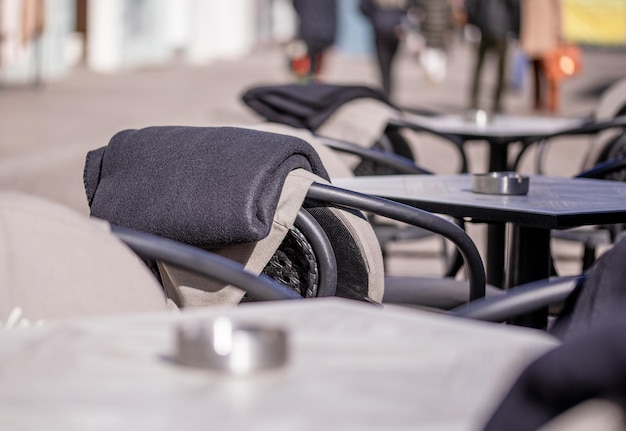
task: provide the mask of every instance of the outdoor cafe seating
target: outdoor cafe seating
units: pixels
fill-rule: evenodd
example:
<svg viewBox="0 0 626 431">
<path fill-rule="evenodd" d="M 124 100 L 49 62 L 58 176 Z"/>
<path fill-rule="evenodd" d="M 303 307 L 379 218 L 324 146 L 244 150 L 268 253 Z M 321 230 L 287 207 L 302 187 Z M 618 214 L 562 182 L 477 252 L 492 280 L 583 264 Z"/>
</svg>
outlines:
<svg viewBox="0 0 626 431">
<path fill-rule="evenodd" d="M 194 248 L 191 256 L 180 253 L 181 244 L 125 229 L 108 231 L 101 221 L 90 220 L 55 204 L 22 195 L 4 194 L 1 200 L 3 224 L 13 228 L 5 231 L 4 246 L 12 248 L 13 281 L 18 267 L 31 274 L 42 274 L 28 269 L 45 262 L 47 280 L 19 287 L 24 314 L 21 319 L 15 310 L 0 332 L 0 363 L 6 372 L 0 374 L 0 424 L 22 424 L 26 430 L 61 421 L 68 430 L 97 426 L 103 422 L 118 427 L 144 428 L 146 408 L 151 410 L 150 428 L 163 429 L 174 424 L 192 431 L 206 425 L 202 412 L 210 413 L 213 421 L 228 429 L 255 424 L 277 425 L 285 420 L 295 427 L 358 425 L 363 429 L 442 426 L 446 429 L 477 429 L 488 422 L 488 429 L 533 429 L 592 396 L 611 400 L 621 389 L 613 373 L 620 362 L 611 346 L 620 345 L 621 327 L 609 319 L 610 326 L 596 321 L 598 328 L 583 338 L 574 336 L 559 347 L 555 339 L 537 332 L 496 325 L 487 326 L 417 310 L 390 308 L 386 311 L 358 301 L 348 303 L 295 301 L 250 304 L 232 309 L 217 307 L 184 313 L 168 310 L 162 292 L 146 267 L 115 238 L 119 237 L 143 256 L 165 260 L 168 253 L 177 265 L 187 260 L 196 269 L 202 261 L 217 263 L 200 268 L 240 287 L 252 285 L 248 293 L 256 292 L 251 277 L 275 295 L 265 299 L 290 298 L 268 278 L 258 279 L 238 266 L 223 274 L 224 260 Z M 289 359 L 276 371 L 259 371 L 241 375 L 187 366 L 175 361 L 176 349 L 168 334 L 225 316 L 274 328 L 277 324 L 290 334 Z M 596 426 L 619 425 L 619 412 L 611 404 L 583 405 L 558 420 L 589 421 Z M 307 385 L 315 385 L 345 399 L 359 400 L 361 408 L 378 398 L 377 407 L 355 416 L 349 404 L 338 411 Z M 555 370 L 575 369 L 581 377 L 598 368 L 585 366 L 588 356 L 615 366 L 602 368 L 601 380 L 553 379 Z M 282 398 L 289 393 L 295 403 L 286 415 L 274 411 L 266 388 L 269 383 Z M 606 268 L 618 268 L 623 250 L 601 259 Z M 527 364 L 531 364 L 501 402 L 501 397 Z M 77 275 L 75 264 L 83 268 L 82 283 L 67 278 Z M 25 242 L 26 232 L 38 231 L 38 241 Z M 536 392 L 547 394 L 546 402 L 536 403 Z M 416 409 L 413 397 L 423 400 L 424 409 Z M 556 402 L 563 393 L 573 394 L 564 402 Z M 582 314 L 590 317 L 598 312 L 584 308 Z M 21 265 L 15 266 L 16 255 L 23 257 Z M 373 362 L 363 362 L 365 350 Z M 59 251 L 59 234 L 66 240 Z M 184 417 L 169 412 L 186 410 Z"/>
<path fill-rule="evenodd" d="M 583 282 L 594 289 L 581 289 L 582 279 L 566 279 L 559 283 L 520 287 L 500 296 L 478 300 L 484 293 L 484 269 L 475 247 L 465 232 L 445 219 L 414 208 L 333 187 L 324 180 L 324 168 L 314 151 L 304 142 L 269 133 L 233 128 L 163 128 L 123 132 L 87 157 L 85 185 L 93 216 L 105 219 L 114 225 L 112 232 L 150 262 L 146 267 L 93 219 L 87 220 L 24 197 L 6 196 L 4 207 L 10 209 L 15 200 L 24 203 L 22 210 L 13 212 L 12 221 L 23 230 L 7 230 L 20 237 L 5 244 L 35 246 L 41 250 L 22 255 L 34 264 L 76 263 L 93 278 L 82 284 L 58 276 L 31 284 L 30 298 L 37 307 L 49 307 L 49 313 L 39 315 L 24 307 L 26 319 L 45 319 L 43 327 L 1 334 L 0 364 L 16 373 L 0 375 L 1 420 L 25 420 L 24 407 L 37 405 L 40 415 L 33 415 L 30 424 L 36 426 L 58 411 L 69 415 L 80 397 L 89 414 L 66 425 L 69 430 L 107 417 L 112 425 L 136 425 L 152 400 L 158 408 L 156 428 L 172 425 L 166 404 L 189 412 L 182 420 L 188 430 L 207 425 L 201 412 L 211 405 L 213 417 L 227 429 L 232 424 L 243 426 L 260 405 L 269 408 L 260 418 L 277 427 L 282 417 L 266 396 L 268 382 L 282 394 L 330 414 L 322 416 L 297 408 L 298 416 L 287 415 L 290 425 L 305 430 L 307 424 L 332 427 L 332 409 L 310 390 L 314 378 L 341 394 L 364 399 L 397 390 L 400 398 L 380 409 L 369 408 L 361 429 L 420 426 L 411 396 L 444 400 L 457 391 L 466 404 L 468 391 L 476 394 L 475 402 L 467 404 L 467 410 L 455 418 L 445 406 L 426 415 L 431 425 L 452 429 L 483 426 L 496 410 L 490 423 L 502 424 L 501 411 L 509 412 L 519 399 L 526 400 L 525 387 L 544 387 L 535 381 L 554 357 L 588 371 L 570 352 L 585 348 L 586 343 L 568 335 L 560 348 L 555 337 L 526 328 L 474 323 L 463 315 L 494 321 L 494 304 L 515 302 L 527 312 L 577 296 L 566 329 L 598 330 L 596 358 L 618 359 L 606 348 L 615 335 L 613 323 L 595 319 L 599 307 L 612 311 L 619 282 L 607 288 L 602 279 L 620 261 L 624 243 L 598 261 L 602 268 Z M 347 269 L 365 249 L 376 255 L 375 235 L 370 234 L 368 243 L 354 243 L 344 251 L 333 241 L 325 256 L 335 256 L 335 277 L 317 274 L 335 287 L 316 291 L 346 298 L 347 303 L 320 298 L 303 301 L 282 301 L 268 307 L 250 303 L 263 299 L 295 299 L 314 290 L 287 288 L 265 277 L 257 278 L 236 265 L 224 274 L 225 263 L 203 249 L 212 249 L 230 257 L 249 258 L 274 227 L 280 230 L 280 245 L 293 224 L 306 234 L 311 218 L 295 223 L 302 206 L 336 238 L 363 218 L 347 207 L 382 213 L 449 237 L 458 246 L 467 262 L 470 288 L 464 291 L 472 306 L 453 309 L 452 316 L 376 303 L 383 299 L 382 272 L 368 266 L 382 257 L 361 264 L 359 272 L 372 280 L 354 279 Z M 170 331 L 179 323 L 197 318 L 212 320 L 222 314 L 282 325 L 294 334 L 293 357 L 276 373 L 237 377 L 180 368 L 171 356 Z M 288 194 L 299 194 L 288 221 L 259 206 L 248 208 L 240 202 L 225 204 L 224 196 L 262 190 L 262 201 L 273 193 L 280 207 L 285 182 L 294 178 L 303 182 Z M 578 387 L 567 404 L 530 406 L 522 403 L 521 413 L 531 430 L 590 397 L 586 387 Z M 264 160 L 256 176 L 233 178 L 234 170 L 222 163 L 227 159 L 240 166 Z M 187 283 L 188 272 L 201 262 L 216 261 L 215 265 L 201 267 L 203 285 L 174 284 L 177 275 Z M 517 373 L 540 356 L 531 374 L 524 374 L 500 407 L 496 407 Z M 228 293 L 220 298 L 216 287 L 207 287 L 206 276 L 216 271 L 221 282 L 245 288 L 221 287 Z M 323 361 L 315 352 L 351 358 L 333 374 L 333 362 Z M 74 247 L 59 237 L 81 225 L 82 240 Z M 617 389 L 600 380 L 593 395 L 611 399 Z M 347 405 L 345 413 L 335 413 L 337 423 L 348 426 L 358 408 Z M 141 279 L 133 280 L 109 266 L 123 260 Z M 79 322 L 75 317 L 89 314 L 112 315 L 125 313 L 127 317 Z M 231 180 L 231 192 L 211 195 L 225 183 L 210 176 L 221 173 Z M 262 147 L 279 141 L 281 146 L 299 149 L 287 155 Z M 92 313 L 88 307 L 107 296 L 111 307 Z M 28 244 L 20 243 L 24 232 L 39 231 L 38 241 Z M 172 252 L 182 245 L 195 247 L 187 260 Z M 570 391 L 572 381 L 546 386 L 546 391 Z M 225 223 L 212 241 L 206 239 L 212 223 Z M 185 199 L 197 207 L 184 206 L 180 197 L 189 192 L 208 199 Z M 321 359 L 318 375 L 310 365 L 303 367 L 305 358 Z M 42 247 L 45 232 L 53 232 L 54 247 Z M 166 297 L 183 309 L 183 313 L 168 312 Z M 445 376 L 453 371 L 458 387 L 445 385 Z M 366 350 L 374 362 L 359 362 L 356 357 Z M 208 165 L 207 153 L 221 158 L 222 164 Z M 284 178 L 274 185 L 266 179 L 277 172 Z M 60 243 L 71 247 L 71 257 L 57 250 Z M 239 419 L 229 413 L 229 401 L 242 414 Z M 73 300 L 57 312 L 55 300 Z M 216 214 L 210 215 L 211 201 L 221 202 Z M 244 263 L 263 270 L 265 264 L 251 260 Z M 387 373 L 396 386 L 381 386 Z M 386 356 L 376 345 L 388 339 Z M 87 260 L 94 244 L 98 244 L 95 259 Z M 455 352 L 456 359 L 448 364 L 445 352 Z M 150 276 L 150 269 L 156 271 L 163 288 Z M 242 220 L 229 230 L 227 218 Z M 247 246 L 226 247 L 234 239 Z M 230 312 L 221 307 L 244 302 Z M 428 361 L 428 345 L 438 354 Z M 469 363 L 467 368 L 457 366 L 462 357 Z M 78 288 L 72 295 L 67 295 L 67 285 Z M 63 285 L 54 291 L 51 281 L 60 281 Z M 213 390 L 200 390 L 196 385 L 208 384 Z M 170 150 L 183 146 L 176 159 Z M 184 308 L 195 308 L 197 314 L 185 314 Z M 421 367 L 412 362 L 425 354 Z M 180 162 L 188 171 L 173 169 Z M 323 344 L 334 333 L 333 344 Z M 54 387 L 57 401 L 47 389 Z M 276 158 L 273 165 L 262 157 Z M 151 171 L 160 173 L 146 181 Z M 504 419 L 519 417 L 507 412 Z M 221 305 L 211 312 L 207 305 Z M 482 373 L 478 364 L 489 365 Z M 27 226 L 24 212 L 31 214 Z M 436 369 L 434 379 L 425 378 Z M 294 249 L 283 248 L 285 256 Z"/>
</svg>

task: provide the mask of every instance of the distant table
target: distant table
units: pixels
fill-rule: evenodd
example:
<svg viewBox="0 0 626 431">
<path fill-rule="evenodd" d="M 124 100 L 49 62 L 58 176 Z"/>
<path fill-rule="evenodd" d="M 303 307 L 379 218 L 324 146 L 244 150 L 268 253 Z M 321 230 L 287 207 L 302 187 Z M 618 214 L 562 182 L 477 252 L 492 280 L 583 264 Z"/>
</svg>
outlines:
<svg viewBox="0 0 626 431">
<path fill-rule="evenodd" d="M 418 430 L 459 431 L 479 429 L 520 370 L 531 360 L 558 344 L 553 338 L 537 331 L 458 319 L 420 311 L 392 308 L 381 310 L 370 305 L 336 298 L 245 305 L 235 309 L 207 309 L 195 312 L 75 321 L 40 328 L 0 331 L 0 428 L 27 430 L 56 429 L 67 431 L 100 430 L 198 431 L 207 429 L 232 430 Z M 247 376 L 234 377 L 210 371 L 181 367 L 171 361 L 174 329 L 180 322 L 206 321 L 225 314 L 236 321 L 278 325 L 289 331 L 290 360 L 283 369 Z"/>
<path fill-rule="evenodd" d="M 459 218 L 469 218 L 475 222 L 498 223 L 512 223 L 513 235 L 510 246 L 511 256 L 506 285 L 511 286 L 550 277 L 550 230 L 598 224 L 626 223 L 626 183 L 609 181 L 540 176 L 531 176 L 528 196 L 510 196 L 479 194 L 471 192 L 472 174 L 455 175 L 418 175 L 358 177 L 333 180 L 334 185 L 359 192 L 383 197 L 402 202 L 431 212 L 450 215 Z M 499 261 L 491 261 L 487 258 L 487 267 L 499 265 Z"/>
<path fill-rule="evenodd" d="M 408 115 L 403 118 L 394 120 L 394 123 L 402 124 L 415 130 L 427 131 L 434 134 L 460 140 L 460 144 L 476 140 L 487 142 L 489 147 L 488 171 L 504 171 L 509 170 L 508 155 L 510 144 L 523 141 L 534 141 L 544 137 L 583 125 L 586 120 L 581 118 L 572 118 L 540 116 L 495 115 L 483 124 L 471 121 L 461 115 L 438 115 L 430 116 Z"/>
</svg>

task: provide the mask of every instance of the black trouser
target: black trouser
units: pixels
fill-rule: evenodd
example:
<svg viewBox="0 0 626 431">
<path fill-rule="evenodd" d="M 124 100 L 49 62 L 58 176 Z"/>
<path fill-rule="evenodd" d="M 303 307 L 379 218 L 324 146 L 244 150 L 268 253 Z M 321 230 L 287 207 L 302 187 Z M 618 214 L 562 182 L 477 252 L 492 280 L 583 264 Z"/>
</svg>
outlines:
<svg viewBox="0 0 626 431">
<path fill-rule="evenodd" d="M 494 39 L 481 36 L 481 40 L 478 49 L 472 82 L 471 93 L 470 108 L 475 109 L 479 109 L 479 100 L 481 81 L 481 74 L 486 56 L 489 51 L 493 52 L 497 57 L 498 62 L 497 67 L 496 85 L 493 95 L 493 103 L 492 108 L 494 112 L 498 112 L 502 110 L 502 104 L 501 100 L 504 89 L 508 46 L 508 42 L 506 38 L 502 39 Z"/>
<path fill-rule="evenodd" d="M 399 39 L 392 37 L 387 37 L 376 35 L 376 51 L 383 93 L 386 99 L 389 100 L 392 92 L 392 65 L 398 49 L 399 43 Z"/>
<path fill-rule="evenodd" d="M 328 47 L 328 45 L 309 41 L 307 44 L 307 48 L 309 60 L 309 78 L 314 78 L 321 72 L 324 52 Z"/>
</svg>

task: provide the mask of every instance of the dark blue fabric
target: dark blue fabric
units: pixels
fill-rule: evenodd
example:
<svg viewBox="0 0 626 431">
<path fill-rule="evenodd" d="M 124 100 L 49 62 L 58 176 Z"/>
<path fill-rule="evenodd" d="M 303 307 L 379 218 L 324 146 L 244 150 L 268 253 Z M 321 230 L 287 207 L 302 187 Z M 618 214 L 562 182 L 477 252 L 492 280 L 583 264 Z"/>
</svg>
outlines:
<svg viewBox="0 0 626 431">
<path fill-rule="evenodd" d="M 563 340 L 563 344 L 535 361 L 523 372 L 485 426 L 484 431 L 533 431 L 560 414 L 582 402 L 594 398 L 609 399 L 623 404 L 626 400 L 626 238 L 622 238 L 608 251 L 598 259 L 584 284 L 572 294 L 551 332 Z"/>
<path fill-rule="evenodd" d="M 307 129 L 314 132 L 339 108 L 347 102 L 360 98 L 372 98 L 377 100 L 384 101 L 384 96 L 379 91 L 366 86 L 321 84 L 313 82 L 305 85 L 293 84 L 260 86 L 251 88 L 244 92 L 242 99 L 245 104 L 269 121 L 289 125 L 293 127 Z"/>
<path fill-rule="evenodd" d="M 571 339 L 538 359 L 523 372 L 485 425 L 484 431 L 534 431 L 567 410 L 587 400 L 594 399 L 605 399 L 617 402 L 624 406 L 626 398 L 626 317 L 622 313 L 612 315 L 594 329 Z"/>
<path fill-rule="evenodd" d="M 238 128 L 165 126 L 123 131 L 115 135 L 107 146 L 90 152 L 87 156 L 84 175 L 85 186 L 92 216 L 104 219 L 115 224 L 151 233 L 207 249 L 233 244 L 257 241 L 268 235 L 285 178 L 292 169 L 304 168 L 328 180 L 327 174 L 315 150 L 305 141 L 289 136 Z"/>
<path fill-rule="evenodd" d="M 615 243 L 611 249 L 597 259 L 590 271 L 589 276 L 583 285 L 573 292 L 567 303 L 565 308 L 558 318 L 551 332 L 561 339 L 565 340 L 578 336 L 603 324 L 606 319 L 610 318 L 620 311 L 626 309 L 626 236 Z"/>
</svg>

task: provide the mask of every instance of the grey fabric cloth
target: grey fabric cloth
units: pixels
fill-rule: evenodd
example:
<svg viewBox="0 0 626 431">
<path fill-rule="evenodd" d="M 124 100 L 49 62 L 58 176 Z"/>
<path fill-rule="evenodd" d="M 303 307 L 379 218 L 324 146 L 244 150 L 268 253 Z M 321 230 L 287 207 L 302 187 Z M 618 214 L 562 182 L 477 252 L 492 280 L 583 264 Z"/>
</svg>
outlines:
<svg viewBox="0 0 626 431">
<path fill-rule="evenodd" d="M 483 431 L 509 430 L 514 431 L 530 431 L 535 430 L 560 414 L 587 400 L 599 398 L 617 402 L 624 408 L 626 404 L 626 345 L 624 341 L 626 330 L 626 316 L 624 312 L 626 303 L 626 238 L 624 238 L 598 259 L 585 283 L 572 293 L 551 332 L 563 340 L 563 344 L 535 361 L 522 373 L 487 422 Z"/>
<path fill-rule="evenodd" d="M 623 408 L 626 404 L 626 345 L 623 340 L 626 329 L 626 318 L 620 313 L 607 316 L 604 322 L 585 334 L 571 339 L 533 362 L 519 377 L 489 419 L 483 431 L 534 431 L 562 413 L 587 400 L 594 399 L 605 399 L 616 402 Z"/>
<path fill-rule="evenodd" d="M 285 178 L 295 168 L 304 168 L 328 180 L 327 174 L 315 150 L 305 141 L 289 136 L 238 128 L 164 126 L 118 132 L 106 146 L 88 153 L 84 173 L 85 187 L 92 215 L 118 225 L 129 227 L 207 249 L 261 240 L 268 235 Z"/>
<path fill-rule="evenodd" d="M 589 277 L 584 284 L 573 292 L 552 330 L 553 334 L 564 340 L 577 337 L 604 324 L 606 320 L 611 318 L 626 308 L 626 260 L 626 237 L 624 237 L 608 251 L 600 257 L 590 271 Z"/>
<path fill-rule="evenodd" d="M 369 87 L 357 85 L 341 85 L 310 83 L 305 85 L 295 84 L 283 84 L 251 87 L 242 94 L 242 101 L 253 110 L 268 120 L 298 128 L 303 128 L 314 132 L 343 105 L 350 101 L 361 98 L 372 98 L 376 100 L 385 101 L 384 96 L 378 91 Z"/>
</svg>

